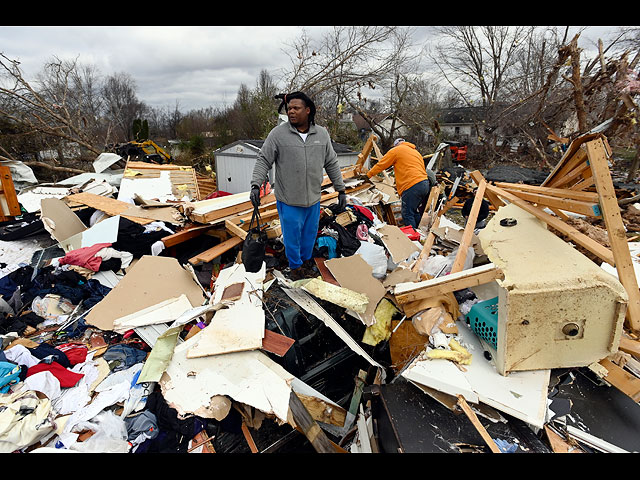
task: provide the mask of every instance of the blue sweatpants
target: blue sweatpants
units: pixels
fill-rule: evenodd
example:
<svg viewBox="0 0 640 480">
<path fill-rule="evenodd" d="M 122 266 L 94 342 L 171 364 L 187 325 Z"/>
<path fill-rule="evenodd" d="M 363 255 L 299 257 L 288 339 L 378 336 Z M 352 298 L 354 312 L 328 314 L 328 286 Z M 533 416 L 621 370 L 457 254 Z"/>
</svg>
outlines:
<svg viewBox="0 0 640 480">
<path fill-rule="evenodd" d="M 318 231 L 320 211 L 320 202 L 308 207 L 291 206 L 277 200 L 277 210 L 279 215 L 286 255 L 291 269 L 299 268 L 305 260 L 309 260 L 312 256 L 315 243 Z"/>
</svg>

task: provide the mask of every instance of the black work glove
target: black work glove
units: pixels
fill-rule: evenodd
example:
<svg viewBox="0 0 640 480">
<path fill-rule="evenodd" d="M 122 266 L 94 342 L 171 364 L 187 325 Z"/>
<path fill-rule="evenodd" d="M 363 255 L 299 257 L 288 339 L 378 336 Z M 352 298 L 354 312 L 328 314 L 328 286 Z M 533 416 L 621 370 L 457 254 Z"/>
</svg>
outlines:
<svg viewBox="0 0 640 480">
<path fill-rule="evenodd" d="M 338 211 L 342 211 L 346 208 L 347 202 L 346 195 L 344 191 L 340 191 L 338 195 Z"/>
<path fill-rule="evenodd" d="M 260 189 L 257 185 L 253 185 L 251 189 L 250 195 L 250 199 L 252 204 L 255 208 L 258 208 L 260 204 Z"/>
</svg>

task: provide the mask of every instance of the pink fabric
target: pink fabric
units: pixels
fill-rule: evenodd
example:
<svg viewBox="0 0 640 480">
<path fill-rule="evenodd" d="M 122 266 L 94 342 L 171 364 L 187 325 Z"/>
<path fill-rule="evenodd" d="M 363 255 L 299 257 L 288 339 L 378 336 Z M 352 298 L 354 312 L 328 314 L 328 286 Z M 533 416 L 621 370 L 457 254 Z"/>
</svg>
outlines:
<svg viewBox="0 0 640 480">
<path fill-rule="evenodd" d="M 96 257 L 95 254 L 102 249 L 111 246 L 111 243 L 99 243 L 89 247 L 84 247 L 68 252 L 64 257 L 60 259 L 59 264 L 64 265 L 66 264 L 80 266 L 97 272 L 102 262 L 102 257 Z"/>
</svg>

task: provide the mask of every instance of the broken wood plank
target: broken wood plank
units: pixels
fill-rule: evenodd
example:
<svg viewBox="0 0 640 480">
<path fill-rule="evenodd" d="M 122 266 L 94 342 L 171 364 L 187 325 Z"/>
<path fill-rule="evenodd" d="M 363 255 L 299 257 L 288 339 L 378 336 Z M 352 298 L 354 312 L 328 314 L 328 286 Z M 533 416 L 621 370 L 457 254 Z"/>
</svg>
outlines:
<svg viewBox="0 0 640 480">
<path fill-rule="evenodd" d="M 262 349 L 275 354 L 281 357 L 284 356 L 295 342 L 295 340 L 267 329 L 265 329 L 264 336 L 262 340 Z"/>
<path fill-rule="evenodd" d="M 291 416 L 296 427 L 302 431 L 318 454 L 319 453 L 335 453 L 336 451 L 334 447 L 324 432 L 315 421 L 300 399 L 294 391 L 291 391 L 289 406 Z"/>
<path fill-rule="evenodd" d="M 520 191 L 560 198 L 592 203 L 597 203 L 599 200 L 599 195 L 595 192 L 589 192 L 575 191 L 564 188 L 542 187 L 533 185 L 513 183 L 503 182 L 495 182 L 494 185 L 511 192 Z"/>
<path fill-rule="evenodd" d="M 640 358 L 640 341 L 635 340 L 628 338 L 622 335 L 620 339 L 619 350 L 628 353 L 639 358 Z"/>
<path fill-rule="evenodd" d="M 182 230 L 175 233 L 162 238 L 161 240 L 165 246 L 168 248 L 179 244 L 196 237 L 204 233 L 209 229 L 213 227 L 209 225 L 205 225 L 199 226 L 193 225 L 188 227 L 187 227 Z"/>
<path fill-rule="evenodd" d="M 64 200 L 71 203 L 85 205 L 103 212 L 111 216 L 117 216 L 119 215 L 136 223 L 144 225 L 154 222 L 154 220 L 122 215 L 126 211 L 131 207 L 131 204 L 112 198 L 94 194 L 87 192 L 80 192 L 80 193 L 69 195 Z"/>
<path fill-rule="evenodd" d="M 505 189 L 520 198 L 529 202 L 535 204 L 580 214 L 591 217 L 601 217 L 601 211 L 598 202 L 587 202 L 566 198 L 560 198 L 553 196 L 536 193 L 510 188 Z"/>
<path fill-rule="evenodd" d="M 475 413 L 469 406 L 466 401 L 462 395 L 457 395 L 458 400 L 458 404 L 476 429 L 492 452 L 493 453 L 502 453 L 497 445 L 477 417 Z"/>
<path fill-rule="evenodd" d="M 467 254 L 475 228 L 476 222 L 483 199 L 487 184 L 485 180 L 481 179 L 476 192 L 475 196 L 463 234 L 453 266 L 450 273 L 455 273 L 460 271 L 463 269 Z"/>
<path fill-rule="evenodd" d="M 586 143 L 587 153 L 600 199 L 601 209 L 614 259 L 614 264 L 620 281 L 625 288 L 629 296 L 627 314 L 629 325 L 634 331 L 640 331 L 640 293 L 626 237 L 626 231 L 622 219 L 608 165 L 606 149 L 603 139 L 599 138 Z"/>
<path fill-rule="evenodd" d="M 608 372 L 604 379 L 609 383 L 628 396 L 635 402 L 640 402 L 640 379 L 637 377 L 627 372 L 621 367 L 613 363 L 607 357 L 599 362 Z"/>
<path fill-rule="evenodd" d="M 210 262 L 224 253 L 237 246 L 243 243 L 243 239 L 238 236 L 234 236 L 205 251 L 200 253 L 189 259 L 189 263 L 196 265 L 202 263 L 206 263 Z"/>
<path fill-rule="evenodd" d="M 0 206 L 0 220 L 7 220 L 11 217 L 20 215 L 21 211 L 20 205 L 17 196 L 11 172 L 9 166 L 0 166 L 0 198 L 3 198 L 3 205 Z"/>
<path fill-rule="evenodd" d="M 251 434 L 247 426 L 243 420 L 241 427 L 242 432 L 244 437 L 247 442 L 252 453 L 259 453 L 259 451 Z"/>
<path fill-rule="evenodd" d="M 319 398 L 298 393 L 297 396 L 315 421 L 333 425 L 340 427 L 344 426 L 346 419 L 346 410 L 336 405 L 330 404 Z"/>
<path fill-rule="evenodd" d="M 495 280 L 504 278 L 503 271 L 492 263 L 468 269 L 448 275 L 420 282 L 409 282 L 396 285 L 395 290 L 395 299 L 400 304 L 404 304 L 418 300 L 448 293 L 488 283 Z"/>
</svg>

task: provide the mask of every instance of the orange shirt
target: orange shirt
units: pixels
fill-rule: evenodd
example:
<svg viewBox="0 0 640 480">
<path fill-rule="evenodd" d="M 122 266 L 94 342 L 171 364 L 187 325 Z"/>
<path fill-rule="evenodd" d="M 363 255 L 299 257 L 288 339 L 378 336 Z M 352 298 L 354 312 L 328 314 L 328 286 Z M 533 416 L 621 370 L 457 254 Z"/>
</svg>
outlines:
<svg viewBox="0 0 640 480">
<path fill-rule="evenodd" d="M 394 167 L 396 187 L 399 196 L 410 187 L 421 181 L 428 179 L 423 157 L 416 149 L 415 145 L 406 141 L 392 148 L 378 161 L 378 163 L 367 172 L 367 176 L 370 178 L 392 166 Z"/>
</svg>

